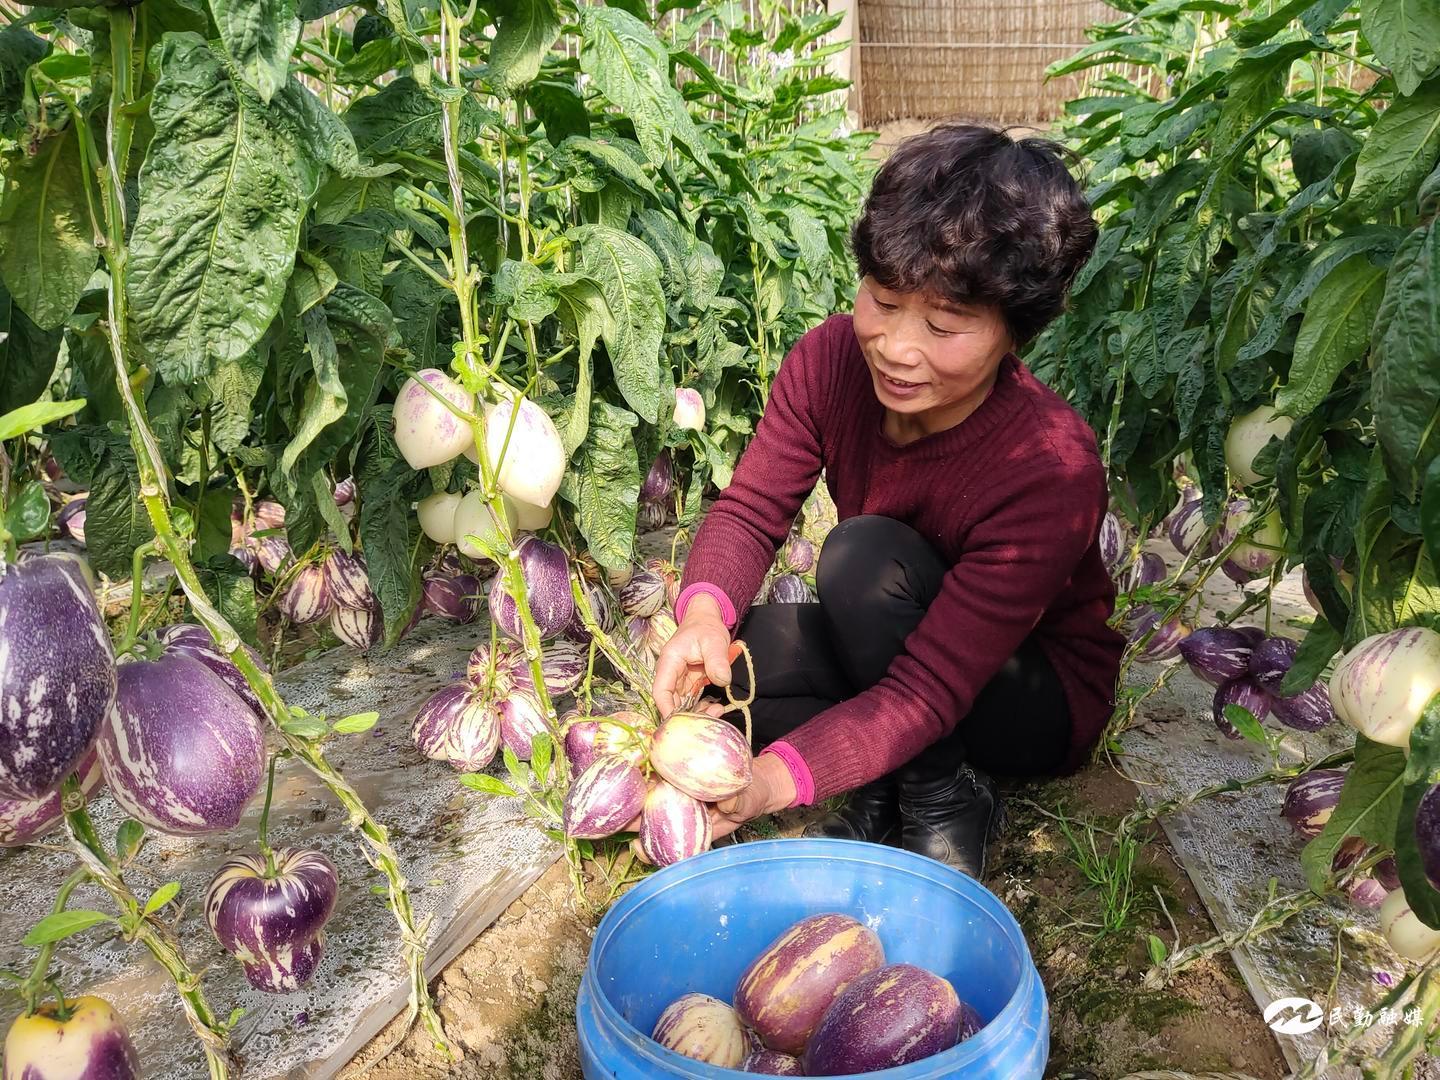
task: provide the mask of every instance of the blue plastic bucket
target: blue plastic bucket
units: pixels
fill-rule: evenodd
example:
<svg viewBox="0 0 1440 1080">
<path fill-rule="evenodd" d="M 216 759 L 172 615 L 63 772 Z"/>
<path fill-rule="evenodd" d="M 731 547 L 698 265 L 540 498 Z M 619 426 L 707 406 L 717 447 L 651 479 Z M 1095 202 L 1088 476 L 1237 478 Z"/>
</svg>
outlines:
<svg viewBox="0 0 1440 1080">
<path fill-rule="evenodd" d="M 748 1074 L 696 1062 L 661 1047 L 648 1037 L 664 1007 L 686 992 L 699 991 L 728 1002 L 745 967 L 786 928 L 808 915 L 832 911 L 848 914 L 874 928 L 883 943 L 887 961 L 916 964 L 946 978 L 988 1023 L 976 1036 L 940 1054 L 905 1066 L 864 1074 L 867 1080 L 937 1080 L 954 1077 L 993 1080 L 1041 1080 L 1049 1051 L 1049 1014 L 1044 989 L 1017 921 L 995 896 L 972 878 L 934 861 L 898 849 L 844 840 L 784 839 L 735 844 L 691 858 L 652 875 L 616 903 L 602 919 L 590 951 L 577 1002 L 577 1024 L 585 1080 L 650 1080 L 665 1077 L 735 1080 Z"/>
</svg>

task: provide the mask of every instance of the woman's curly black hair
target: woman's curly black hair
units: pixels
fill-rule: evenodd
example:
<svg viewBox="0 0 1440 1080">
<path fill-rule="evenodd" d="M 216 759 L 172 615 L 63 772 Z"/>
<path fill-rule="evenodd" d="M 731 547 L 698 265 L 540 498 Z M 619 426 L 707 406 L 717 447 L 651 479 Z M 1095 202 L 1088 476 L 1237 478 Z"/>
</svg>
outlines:
<svg viewBox="0 0 1440 1080">
<path fill-rule="evenodd" d="M 1067 289 L 1092 252 L 1098 231 L 1082 189 L 1066 167 L 1066 158 L 1079 163 L 1072 151 L 1046 138 L 1030 137 L 1014 140 L 1004 131 L 973 124 L 947 123 L 900 142 L 879 170 L 851 238 L 860 274 L 896 291 L 930 291 L 951 302 L 997 305 L 1017 346 L 1027 344 L 1064 310 Z"/>
</svg>

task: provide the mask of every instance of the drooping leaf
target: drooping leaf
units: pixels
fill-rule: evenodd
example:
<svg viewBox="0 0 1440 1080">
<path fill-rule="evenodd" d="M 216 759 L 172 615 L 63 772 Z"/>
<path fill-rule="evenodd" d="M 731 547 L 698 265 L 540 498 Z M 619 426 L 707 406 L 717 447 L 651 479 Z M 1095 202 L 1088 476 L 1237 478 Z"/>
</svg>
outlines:
<svg viewBox="0 0 1440 1080">
<path fill-rule="evenodd" d="M 114 922 L 114 918 L 102 912 L 89 910 L 66 910 L 53 913 L 44 917 L 26 934 L 21 943 L 28 947 L 35 947 L 60 941 L 103 922 Z"/>
<path fill-rule="evenodd" d="M 4 196 L 0 206 L 0 276 L 16 305 L 42 330 L 54 330 L 72 313 L 99 258 L 85 192 L 86 177 L 81 165 L 80 145 L 74 128 L 68 128 L 43 140 L 33 154 L 23 154 L 9 161 Z"/>
<path fill-rule="evenodd" d="M 637 419 L 633 414 L 597 398 L 592 402 L 587 435 L 562 483 L 561 494 L 576 507 L 578 525 L 592 555 L 604 567 L 617 569 L 629 564 L 632 554 L 641 477 L 633 430 Z"/>
<path fill-rule="evenodd" d="M 1360 836 L 1372 843 L 1388 846 L 1393 840 L 1401 802 L 1406 764 L 1405 753 L 1399 748 L 1376 743 L 1358 735 L 1354 763 L 1347 773 L 1339 802 L 1321 832 L 1306 845 L 1302 854 L 1302 865 L 1310 888 L 1318 890 L 1330 873 L 1335 854 L 1347 836 Z"/>
<path fill-rule="evenodd" d="M 571 405 L 561 429 L 562 443 L 568 458 L 585 439 L 588 431 L 593 379 L 593 349 L 610 319 L 610 310 L 601 287 L 592 279 L 575 273 L 556 283 L 556 294 L 560 301 L 559 316 L 569 335 L 575 339 L 577 347 L 577 376 Z"/>
<path fill-rule="evenodd" d="M 100 427 L 77 427 L 58 432 L 51 439 L 52 448 L 67 473 L 89 487 L 86 508 L 86 542 L 88 558 L 96 570 L 117 579 L 129 579 L 134 550 L 153 537 L 153 530 L 141 499 L 134 455 L 128 439 L 115 431 Z"/>
<path fill-rule="evenodd" d="M 1390 268 L 1376 322 L 1377 336 L 1372 387 L 1376 433 L 1395 474 L 1413 484 L 1436 451 L 1435 440 L 1427 437 L 1440 409 L 1440 372 L 1434 360 L 1440 353 L 1440 228 L 1433 224 L 1413 232 L 1398 249 Z"/>
<path fill-rule="evenodd" d="M 346 389 L 340 375 L 340 360 L 336 344 L 323 310 L 312 308 L 301 317 L 312 365 L 312 378 L 306 390 L 304 408 L 300 425 L 286 446 L 281 457 L 281 468 L 287 473 L 292 471 L 296 462 L 325 427 L 344 416 L 348 400 Z"/>
<path fill-rule="evenodd" d="M 632 409 L 650 424 L 657 422 L 659 406 L 658 358 L 665 321 L 665 301 L 661 283 L 661 265 L 652 251 L 636 237 L 604 226 L 584 225 L 571 230 L 569 235 L 579 246 L 581 270 L 598 283 L 611 313 L 602 332 L 619 388 Z"/>
<path fill-rule="evenodd" d="M 23 97 L 25 76 L 30 67 L 50 54 L 51 44 L 24 27 L 11 25 L 0 30 L 0 132 L 12 136 L 22 126 L 24 118 L 20 111 Z"/>
<path fill-rule="evenodd" d="M 386 300 L 394 318 L 395 326 L 403 344 L 411 353 L 415 369 L 436 366 L 436 325 L 442 307 L 450 295 L 419 269 L 409 264 L 403 264 L 386 277 Z"/>
<path fill-rule="evenodd" d="M 502 96 L 511 97 L 537 77 L 544 58 L 554 44 L 563 23 L 554 0 L 518 0 L 499 20 L 495 37 L 490 47 L 488 78 L 491 84 Z"/>
<path fill-rule="evenodd" d="M 572 135 L 589 136 L 591 132 L 590 120 L 583 99 L 570 84 L 541 79 L 531 83 L 526 92 L 527 101 L 542 124 L 548 141 L 557 147 Z"/>
<path fill-rule="evenodd" d="M 267 104 L 287 81 L 290 56 L 295 47 L 301 28 L 294 0 L 209 0 L 209 5 L 223 46 L 247 82 Z"/>
<path fill-rule="evenodd" d="M 1369 351 L 1371 331 L 1384 289 L 1385 269 L 1374 265 L 1366 256 L 1355 256 L 1335 266 L 1311 295 L 1297 339 L 1287 382 L 1277 391 L 1276 409 L 1291 416 L 1303 416 L 1314 410 L 1332 387 L 1343 368 Z"/>
<path fill-rule="evenodd" d="M 1440 893 L 1430 881 L 1417 841 L 1415 817 L 1421 801 L 1440 779 L 1440 693 L 1426 703 L 1409 739 L 1409 757 L 1405 761 L 1403 776 L 1403 794 L 1399 802 L 1396 825 L 1390 838 L 1395 848 L 1396 862 L 1407 903 L 1424 924 L 1433 928 L 1440 928 Z M 1433 839 L 1427 836 L 1427 846 Z"/>
<path fill-rule="evenodd" d="M 86 403 L 84 399 L 56 402 L 38 402 L 23 406 L 0 416 L 0 442 L 38 430 L 47 424 L 74 414 L 84 407 Z"/>
<path fill-rule="evenodd" d="M 154 90 L 151 111 L 156 129 L 140 176 L 141 208 L 134 225 L 130 248 L 129 299 L 141 345 L 154 369 L 170 382 L 189 383 L 210 373 L 219 362 L 239 359 L 258 342 L 278 310 L 291 271 L 303 212 L 318 185 L 321 168 L 286 129 L 271 121 L 269 113 L 280 109 L 279 97 L 267 111 L 228 82 L 222 65 L 199 36 L 173 33 L 160 46 L 161 76 Z"/>
<path fill-rule="evenodd" d="M 382 608 L 386 645 L 393 644 L 409 621 L 421 596 L 421 570 L 430 550 L 410 506 L 425 477 L 408 466 L 395 446 L 387 410 L 377 410 L 376 420 L 367 427 L 358 452 L 356 478 L 362 493 L 359 532 L 370 584 Z"/>
<path fill-rule="evenodd" d="M 1423 180 L 1440 159 L 1440 80 L 1426 86 L 1413 96 L 1396 100 L 1381 114 L 1362 147 L 1356 168 L 1356 176 L 1350 197 L 1358 213 L 1374 216 L 1412 199 Z"/>
<path fill-rule="evenodd" d="M 63 331 L 59 329 L 43 331 L 12 301 L 4 285 L 0 283 L 0 345 L 0 371 L 5 374 L 0 380 L 0 414 L 35 401 L 46 389 L 54 373 Z"/>
<path fill-rule="evenodd" d="M 378 93 L 360 98 L 344 113 L 344 121 L 351 131 L 359 151 L 373 158 L 404 150 L 427 154 L 442 143 L 442 102 L 408 75 L 387 84 Z M 456 140 L 466 144 L 476 138 L 485 120 L 485 111 L 471 95 L 462 98 L 460 113 L 461 121 Z"/>
<path fill-rule="evenodd" d="M 1422 81 L 1440 66 L 1440 8 L 1423 0 L 1367 0 L 1361 7 L 1362 29 L 1377 58 L 1392 71 L 1397 86 L 1404 95 L 1414 94 Z"/>
<path fill-rule="evenodd" d="M 50 504 L 43 485 L 37 481 L 31 481 L 20 486 L 18 492 L 12 494 L 12 499 L 5 512 L 5 525 L 16 542 L 23 543 L 49 534 Z"/>
</svg>

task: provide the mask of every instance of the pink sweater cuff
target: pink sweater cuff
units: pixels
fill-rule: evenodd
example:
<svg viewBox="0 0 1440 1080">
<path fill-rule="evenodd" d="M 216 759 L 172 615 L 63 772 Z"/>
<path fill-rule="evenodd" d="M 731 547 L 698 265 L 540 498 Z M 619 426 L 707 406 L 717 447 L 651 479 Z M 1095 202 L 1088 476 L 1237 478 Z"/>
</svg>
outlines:
<svg viewBox="0 0 1440 1080">
<path fill-rule="evenodd" d="M 783 741 L 777 741 L 769 745 L 762 753 L 770 753 L 780 758 L 790 772 L 796 788 L 796 796 L 790 807 L 808 805 L 814 802 L 815 790 L 813 778 L 808 766 L 795 748 Z"/>
<path fill-rule="evenodd" d="M 707 582 L 696 582 L 683 589 L 675 601 L 675 618 L 677 623 L 683 620 L 690 599 L 696 594 L 704 593 L 714 597 L 721 609 L 722 618 L 728 628 L 734 629 L 737 619 L 737 613 L 731 600 L 721 588 Z"/>
</svg>

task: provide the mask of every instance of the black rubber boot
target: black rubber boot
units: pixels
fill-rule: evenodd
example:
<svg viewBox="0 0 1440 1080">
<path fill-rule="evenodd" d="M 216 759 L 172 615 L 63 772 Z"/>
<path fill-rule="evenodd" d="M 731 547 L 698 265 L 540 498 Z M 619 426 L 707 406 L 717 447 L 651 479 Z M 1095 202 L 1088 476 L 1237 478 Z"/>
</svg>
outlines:
<svg viewBox="0 0 1440 1080">
<path fill-rule="evenodd" d="M 898 800 L 901 823 L 901 846 L 905 849 L 928 857 L 956 868 L 978 880 L 983 879 L 987 843 L 998 833 L 1004 817 L 997 788 L 991 778 L 964 763 L 941 771 L 914 765 L 901 769 Z"/>
<path fill-rule="evenodd" d="M 874 843 L 894 842 L 898 837 L 899 818 L 898 801 L 898 784 L 893 774 L 863 786 L 850 793 L 844 806 L 807 826 L 803 834 L 808 837 L 850 839 Z"/>
</svg>

